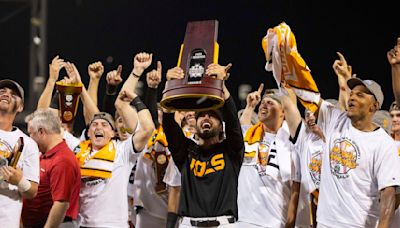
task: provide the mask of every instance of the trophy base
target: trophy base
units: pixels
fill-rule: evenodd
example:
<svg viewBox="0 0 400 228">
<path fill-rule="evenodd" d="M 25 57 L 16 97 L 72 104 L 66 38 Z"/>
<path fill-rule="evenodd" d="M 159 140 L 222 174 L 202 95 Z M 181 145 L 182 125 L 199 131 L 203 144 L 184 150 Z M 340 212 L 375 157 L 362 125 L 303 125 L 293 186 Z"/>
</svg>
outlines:
<svg viewBox="0 0 400 228">
<path fill-rule="evenodd" d="M 213 109 L 217 109 L 223 106 L 224 102 L 222 86 L 223 81 L 218 79 L 210 78 L 206 78 L 207 83 L 201 84 L 187 84 L 182 80 L 171 80 L 166 82 L 164 93 L 164 98 L 160 101 L 160 105 L 168 110 L 191 111 L 204 111 Z"/>
</svg>

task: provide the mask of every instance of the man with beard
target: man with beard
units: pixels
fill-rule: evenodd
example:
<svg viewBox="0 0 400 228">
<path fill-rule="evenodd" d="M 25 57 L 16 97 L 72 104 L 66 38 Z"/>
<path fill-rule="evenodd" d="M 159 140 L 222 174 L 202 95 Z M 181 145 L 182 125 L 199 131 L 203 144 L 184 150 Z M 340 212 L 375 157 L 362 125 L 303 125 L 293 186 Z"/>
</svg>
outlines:
<svg viewBox="0 0 400 228">
<path fill-rule="evenodd" d="M 17 82 L 8 79 L 0 80 L 0 225 L 2 227 L 18 228 L 20 225 L 20 217 L 22 209 L 22 202 L 21 197 L 28 199 L 34 198 L 37 193 L 39 180 L 39 151 L 36 143 L 19 129 L 13 126 L 16 115 L 23 110 L 24 100 L 24 93 L 23 89 Z M 21 136 L 23 139 L 24 145 L 21 156 L 17 164 L 16 168 L 9 166 L 7 158 L 10 156 L 17 141 Z"/>
<path fill-rule="evenodd" d="M 171 152 L 175 163 L 182 175 L 182 186 L 180 200 L 180 204 L 178 214 L 183 217 L 180 227 L 234 227 L 238 217 L 237 200 L 237 193 L 238 177 L 243 157 L 244 144 L 236 109 L 234 102 L 224 83 L 223 89 L 225 102 L 222 110 L 214 110 L 199 112 L 196 113 L 196 133 L 198 137 L 198 144 L 191 139 L 186 138 L 180 126 L 175 122 L 173 113 L 164 113 L 163 124 Z M 206 75 L 216 75 L 218 79 L 225 81 L 228 67 L 221 66 L 216 64 L 212 64 L 207 67 Z M 183 70 L 179 69 L 166 80 L 181 79 L 184 77 Z M 225 123 L 225 133 L 226 137 L 224 140 L 223 120 Z"/>
</svg>

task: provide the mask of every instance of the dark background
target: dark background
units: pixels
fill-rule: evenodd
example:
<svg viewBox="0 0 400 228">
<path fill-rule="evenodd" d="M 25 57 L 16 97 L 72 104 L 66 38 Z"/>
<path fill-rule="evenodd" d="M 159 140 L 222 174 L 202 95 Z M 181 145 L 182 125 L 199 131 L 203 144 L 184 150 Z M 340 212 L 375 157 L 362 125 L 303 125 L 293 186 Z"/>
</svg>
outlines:
<svg viewBox="0 0 400 228">
<path fill-rule="evenodd" d="M 383 108 L 387 109 L 394 98 L 391 86 L 390 68 L 385 54 L 396 44 L 396 38 L 400 36 L 400 20 L 399 1 L 388 2 L 384 1 L 321 1 L 247 0 L 243 1 L 191 0 L 182 1 L 166 0 L 156 1 L 141 0 L 49 0 L 48 7 L 47 47 L 48 64 L 55 55 L 75 63 L 80 71 L 84 82 L 88 83 L 87 64 L 100 60 L 104 63 L 105 72 L 115 69 L 119 64 L 123 64 L 123 73 L 126 78 L 132 68 L 132 59 L 137 52 L 145 51 L 154 53 L 154 60 L 161 60 L 163 64 L 163 72 L 176 65 L 180 46 L 183 41 L 187 21 L 217 19 L 219 23 L 219 38 L 220 49 L 219 64 L 233 63 L 228 87 L 237 100 L 237 89 L 240 83 L 250 83 L 255 90 L 262 81 L 269 88 L 276 87 L 271 73 L 264 70 L 265 60 L 261 44 L 261 40 L 268 28 L 273 27 L 284 21 L 290 26 L 296 37 L 299 52 L 310 68 L 313 76 L 324 98 L 336 98 L 338 94 L 337 80 L 332 68 L 333 61 L 337 58 L 336 51 L 340 51 L 359 77 L 373 79 L 381 84 L 385 97 Z M 23 1 L 0 1 L 0 78 L 13 78 L 23 86 L 28 94 L 29 82 L 29 34 L 30 12 L 29 5 Z M 105 84 L 104 75 L 99 90 L 99 103 L 100 105 Z M 243 105 L 238 100 L 238 107 Z"/>
</svg>

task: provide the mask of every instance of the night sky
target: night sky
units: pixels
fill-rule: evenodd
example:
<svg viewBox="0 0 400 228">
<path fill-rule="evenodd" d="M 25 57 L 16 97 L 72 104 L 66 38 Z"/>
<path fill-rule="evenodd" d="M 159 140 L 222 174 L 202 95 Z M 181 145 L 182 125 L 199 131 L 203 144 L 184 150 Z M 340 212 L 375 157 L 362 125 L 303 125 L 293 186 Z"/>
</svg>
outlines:
<svg viewBox="0 0 400 228">
<path fill-rule="evenodd" d="M 261 40 L 268 28 L 273 27 L 284 21 L 290 26 L 296 37 L 299 52 L 310 68 L 313 76 L 324 98 L 336 98 L 338 94 L 337 79 L 332 69 L 333 61 L 337 58 L 336 51 L 341 51 L 358 76 L 365 79 L 373 79 L 381 84 L 385 97 L 383 108 L 387 109 L 394 98 L 391 86 L 390 66 L 387 61 L 386 52 L 392 48 L 400 34 L 400 14 L 396 10 L 400 4 L 389 4 L 385 1 L 373 1 L 369 3 L 362 1 L 321 1 L 251 0 L 241 1 L 197 0 L 177 1 L 165 0 L 161 1 L 139 0 L 50 0 L 48 7 L 48 36 L 47 63 L 56 55 L 77 64 L 84 82 L 88 83 L 87 65 L 98 60 L 102 61 L 107 72 L 122 64 L 125 79 L 131 70 L 133 57 L 137 52 L 144 51 L 155 53 L 153 59 L 162 61 L 164 73 L 176 65 L 180 46 L 183 41 L 187 21 L 215 19 L 219 21 L 219 33 L 218 42 L 220 46 L 219 64 L 223 65 L 232 62 L 231 76 L 226 85 L 237 100 L 237 86 L 242 83 L 250 83 L 255 90 L 262 81 L 269 88 L 276 87 L 271 73 L 264 70 L 265 60 L 261 44 Z M 13 78 L 23 85 L 28 95 L 29 45 L 29 5 L 21 1 L 0 1 L 0 78 Z M 102 91 L 105 86 L 105 76 L 99 90 L 99 104 L 102 99 Z M 164 88 L 162 83 L 160 91 Z M 155 63 L 150 68 L 155 68 Z M 238 100 L 238 106 L 242 105 Z"/>
</svg>

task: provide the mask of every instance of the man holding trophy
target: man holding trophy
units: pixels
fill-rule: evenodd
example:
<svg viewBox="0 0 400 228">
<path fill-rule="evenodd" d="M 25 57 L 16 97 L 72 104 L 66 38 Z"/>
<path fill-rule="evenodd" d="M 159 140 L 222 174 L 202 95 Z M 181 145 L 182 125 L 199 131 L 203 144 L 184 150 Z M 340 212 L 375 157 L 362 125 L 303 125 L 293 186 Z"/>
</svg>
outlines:
<svg viewBox="0 0 400 228">
<path fill-rule="evenodd" d="M 175 122 L 173 113 L 164 113 L 163 124 L 171 152 L 176 165 L 182 173 L 182 185 L 180 203 L 178 214 L 183 216 L 181 227 L 213 226 L 229 227 L 233 226 L 238 217 L 237 198 L 238 177 L 243 158 L 244 150 L 244 143 L 236 108 L 233 99 L 224 84 L 223 91 L 225 101 L 222 110 L 216 109 L 196 112 L 196 126 L 199 143 L 197 144 L 191 139 L 186 138 L 179 125 Z M 225 67 L 215 64 L 210 64 L 206 72 L 209 75 L 217 75 L 217 79 L 222 80 L 226 79 L 226 74 Z M 167 80 L 180 79 L 179 75 L 172 72 L 178 69 L 175 68 L 167 73 Z M 225 132 L 223 128 L 223 122 L 225 122 Z"/>
<path fill-rule="evenodd" d="M 37 144 L 29 137 L 13 125 L 15 118 L 18 113 L 22 112 L 24 103 L 24 90 L 17 82 L 8 79 L 0 80 L 0 171 L 0 221 L 1 227 L 5 227 L 16 228 L 20 227 L 20 218 L 22 207 L 22 202 L 21 197 L 29 199 L 35 197 L 38 188 L 39 178 L 39 152 Z M 24 145 L 18 161 L 13 161 L 16 165 L 15 167 L 11 166 L 8 159 L 13 153 L 18 152 L 13 149 L 16 145 L 20 137 L 23 137 Z"/>
</svg>

